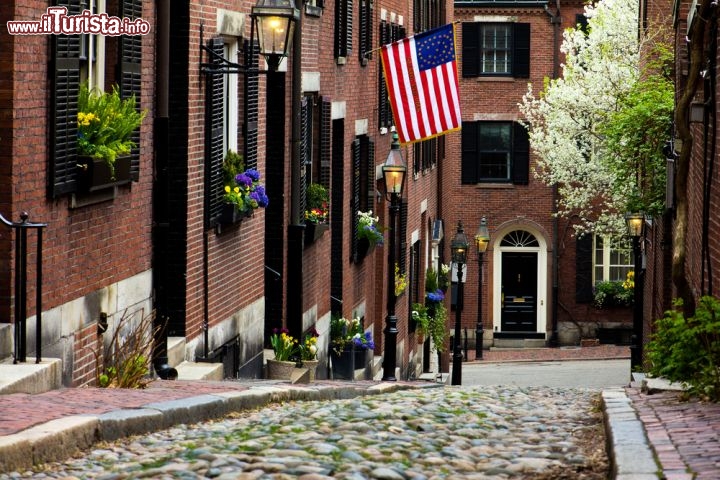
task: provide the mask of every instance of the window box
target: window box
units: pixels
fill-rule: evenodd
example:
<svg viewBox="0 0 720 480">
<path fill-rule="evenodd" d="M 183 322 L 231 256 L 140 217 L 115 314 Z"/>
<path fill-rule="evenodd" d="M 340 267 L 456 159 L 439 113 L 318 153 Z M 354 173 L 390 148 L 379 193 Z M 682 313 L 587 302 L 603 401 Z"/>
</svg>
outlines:
<svg viewBox="0 0 720 480">
<path fill-rule="evenodd" d="M 325 232 L 329 230 L 329 223 L 317 223 L 309 222 L 305 224 L 305 245 L 309 245 L 313 243 L 319 239 Z"/>
<path fill-rule="evenodd" d="M 77 160 L 78 176 L 78 187 L 79 191 L 92 192 L 130 183 L 131 179 L 130 171 L 131 169 L 131 156 L 127 155 L 116 158 L 114 169 L 114 175 L 106 160 L 87 156 L 79 156 Z"/>
<path fill-rule="evenodd" d="M 223 203 L 221 209 L 220 214 L 218 218 L 218 223 L 225 225 L 230 225 L 240 223 L 242 220 L 251 216 L 253 212 L 244 212 L 239 210 L 234 204 L 228 203 Z"/>
</svg>

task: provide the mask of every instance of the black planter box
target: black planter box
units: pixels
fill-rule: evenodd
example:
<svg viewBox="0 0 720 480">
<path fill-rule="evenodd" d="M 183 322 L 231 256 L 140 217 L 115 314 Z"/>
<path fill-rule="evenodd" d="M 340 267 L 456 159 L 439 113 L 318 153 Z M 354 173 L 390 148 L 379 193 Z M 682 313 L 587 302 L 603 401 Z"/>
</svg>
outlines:
<svg viewBox="0 0 720 480">
<path fill-rule="evenodd" d="M 131 157 L 127 156 L 117 157 L 115 162 L 114 175 L 113 175 L 110 167 L 105 160 L 92 157 L 83 156 L 79 156 L 77 160 L 78 172 L 78 188 L 80 191 L 91 192 L 100 190 L 129 183 L 131 182 L 130 168 L 131 166 Z"/>
<path fill-rule="evenodd" d="M 325 232 L 329 230 L 329 223 L 317 223 L 309 222 L 305 224 L 305 245 L 309 245 L 313 243 L 319 239 Z"/>
<path fill-rule="evenodd" d="M 218 221 L 220 224 L 227 225 L 235 224 L 240 222 L 244 219 L 250 217 L 252 213 L 241 212 L 235 205 L 230 203 L 227 203 L 222 205 L 222 210 L 219 217 L 218 216 Z"/>
<path fill-rule="evenodd" d="M 366 365 L 366 349 L 344 350 L 338 355 L 333 349 L 330 350 L 331 356 L 333 379 L 354 380 L 354 376 L 355 370 L 361 369 L 365 369 Z"/>
</svg>

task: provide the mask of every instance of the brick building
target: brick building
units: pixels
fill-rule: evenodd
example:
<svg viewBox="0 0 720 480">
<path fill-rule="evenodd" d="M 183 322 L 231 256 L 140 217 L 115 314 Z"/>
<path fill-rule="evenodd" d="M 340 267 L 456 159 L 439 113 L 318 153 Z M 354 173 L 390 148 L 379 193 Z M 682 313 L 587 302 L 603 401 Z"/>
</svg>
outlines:
<svg viewBox="0 0 720 480">
<path fill-rule="evenodd" d="M 263 352 L 272 329 L 286 325 L 297 338 L 313 326 L 321 333 L 321 378 L 325 371 L 330 314 L 362 318 L 365 330 L 374 333 L 377 353 L 382 352 L 387 268 L 386 246 L 365 253 L 356 236 L 357 210 L 374 211 L 386 225 L 388 213 L 380 184 L 379 168 L 389 151 L 392 122 L 376 49 L 383 43 L 451 21 L 451 8 L 443 2 L 310 2 L 301 4 L 301 37 L 276 72 L 267 72 L 264 60 L 250 47 L 252 2 L 213 1 L 67 0 L 55 2 L 73 16 L 88 8 L 92 13 L 143 19 L 151 29 L 147 35 L 113 37 L 98 35 L 9 35 L 7 21 L 39 21 L 48 6 L 19 0 L 4 3 L 0 9 L 3 48 L 0 52 L 3 159 L 0 175 L 0 208 L 6 218 L 18 219 L 21 211 L 29 212 L 31 221 L 47 223 L 43 244 L 42 315 L 43 356 L 63 359 L 63 384 L 77 386 L 95 382 L 95 353 L 102 344 L 105 319 L 112 329 L 126 310 L 156 313 L 156 326 L 165 325 L 158 354 L 164 362 L 165 339 L 180 343 L 184 360 L 226 362 L 226 374 L 253 377 L 262 376 Z M 117 83 L 124 98 L 133 92 L 147 115 L 138 133 L 128 180 L 85 190 L 77 164 L 77 97 L 80 84 L 85 82 L 106 92 Z M 402 150 L 414 174 L 408 181 L 398 235 L 398 267 L 404 272 L 414 271 L 416 287 L 398 299 L 398 366 L 402 379 L 420 374 L 422 357 L 408 318 L 410 301 L 422 296 L 419 274 L 430 264 L 431 227 L 438 216 L 439 163 L 444 142 L 435 140 L 419 150 L 410 146 Z M 240 152 L 247 168 L 256 168 L 268 193 L 269 205 L 242 219 L 223 217 L 221 169 L 227 150 Z M 0 320 L 3 324 L 3 357 L 11 356 L 14 315 L 14 239 L 9 229 L 0 235 Z M 331 193 L 330 229 L 310 233 L 304 220 L 307 185 L 320 182 Z M 28 281 L 28 312 L 33 312 L 36 287 Z M 368 375 L 376 374 L 380 364 L 369 359 Z M 29 340 L 28 352 L 36 350 L 34 340 Z"/>
<path fill-rule="evenodd" d="M 556 78 L 560 75 L 562 31 L 584 21 L 582 2 L 548 3 L 541 1 L 457 1 L 454 12 L 462 50 L 460 65 L 463 123 L 461 135 L 448 136 L 448 159 L 457 159 L 442 174 L 443 212 L 446 222 L 446 238 L 455 232 L 458 221 L 462 221 L 467 235 L 472 236 L 477 231 L 482 218 L 486 218 L 491 241 L 483 257 L 483 274 L 479 272 L 480 261 L 476 252 L 470 255 L 465 273 L 463 327 L 471 339 L 476 336 L 477 326 L 482 323 L 484 345 L 507 346 L 573 345 L 580 343 L 580 337 L 595 338 L 609 332 L 608 341 L 627 342 L 630 313 L 629 308 L 597 309 L 592 306 L 594 284 L 603 280 L 623 280 L 627 271 L 632 270 L 632 261 L 627 252 L 611 249 L 609 242 L 593 235 L 576 238 L 572 227 L 575 220 L 553 216 L 556 191 L 535 179 L 533 172 L 535 162 L 518 107 L 530 81 L 536 91 L 541 89 L 545 78 Z M 482 289 L 477 289 L 482 274 Z"/>
<path fill-rule="evenodd" d="M 673 307 L 672 300 L 680 296 L 677 283 L 672 281 L 674 268 L 685 273 L 688 284 L 689 296 L 696 300 L 705 295 L 717 296 L 717 289 L 714 275 L 719 256 L 717 212 L 718 204 L 717 180 L 718 156 L 716 150 L 718 102 L 717 71 L 717 5 L 708 1 L 643 1 L 641 7 L 644 28 L 667 31 L 675 52 L 674 75 L 676 90 L 675 116 L 672 135 L 668 150 L 668 189 L 665 215 L 647 222 L 643 237 L 646 255 L 645 300 L 643 314 L 644 338 L 646 342 L 654 331 L 654 321 L 662 317 L 665 311 Z M 680 267 L 672 264 L 681 227 L 685 229 L 684 250 L 684 264 Z"/>
</svg>

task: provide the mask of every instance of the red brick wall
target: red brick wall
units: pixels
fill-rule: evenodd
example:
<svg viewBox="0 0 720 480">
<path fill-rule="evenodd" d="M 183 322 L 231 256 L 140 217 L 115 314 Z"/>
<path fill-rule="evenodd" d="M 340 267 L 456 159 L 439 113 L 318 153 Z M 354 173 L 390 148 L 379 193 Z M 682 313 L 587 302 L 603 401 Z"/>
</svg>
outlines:
<svg viewBox="0 0 720 480">
<path fill-rule="evenodd" d="M 96 324 L 91 324 L 77 331 L 74 338 L 74 366 L 73 387 L 87 386 L 95 386 L 97 378 L 97 368 L 102 367 L 103 359 L 103 350 L 102 337 L 98 335 L 98 328 Z"/>
</svg>

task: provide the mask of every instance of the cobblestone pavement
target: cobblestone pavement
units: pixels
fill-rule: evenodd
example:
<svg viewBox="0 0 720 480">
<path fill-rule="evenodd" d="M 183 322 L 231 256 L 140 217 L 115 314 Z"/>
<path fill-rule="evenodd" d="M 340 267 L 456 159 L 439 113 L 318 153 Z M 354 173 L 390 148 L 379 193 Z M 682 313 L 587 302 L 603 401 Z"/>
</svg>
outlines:
<svg viewBox="0 0 720 480">
<path fill-rule="evenodd" d="M 602 421 L 599 412 L 599 392 L 590 390 L 505 387 L 446 387 L 408 390 L 344 400 L 288 402 L 192 426 L 183 425 L 125 441 L 97 446 L 88 454 L 68 462 L 45 465 L 35 473 L 0 475 L 0 479 L 23 478 L 101 478 L 105 480 L 132 478 L 300 479 L 313 480 L 326 478 L 403 480 L 408 479 L 503 479 L 507 478 L 548 479 L 606 479 L 608 468 L 602 440 Z M 586 439 L 599 437 L 598 441 L 588 443 Z"/>
<path fill-rule="evenodd" d="M 269 382 L 166 382 L 158 381 L 151 384 L 149 388 L 139 391 L 86 388 L 64 389 L 33 395 L 19 394 L 3 395 L 0 416 L 0 449 L 17 438 L 24 439 L 34 429 L 75 416 L 109 415 L 119 411 L 138 411 L 142 406 L 157 402 L 173 402 L 205 395 L 225 395 L 231 390 L 242 392 Z M 624 389 L 633 407 L 638 413 L 660 465 L 658 477 L 668 480 L 696 480 L 720 479 L 720 406 L 696 401 L 680 402 L 676 392 L 663 392 L 650 395 L 641 392 L 637 385 L 633 385 Z M 629 348 L 602 345 L 598 347 L 493 351 L 485 351 L 483 361 L 541 361 L 586 358 L 628 358 Z M 338 388 L 338 383 L 343 383 L 355 389 L 368 389 L 384 385 L 373 382 L 321 382 L 313 383 L 312 390 L 320 393 Z M 474 360 L 474 352 L 470 351 L 470 360 Z M 0 474 L 0 478 L 8 478 L 8 474 Z M 562 477 L 548 475 L 548 479 Z M 0 457 L 0 466 L 6 460 Z M 117 478 L 110 475 L 107 479 Z"/>
</svg>

